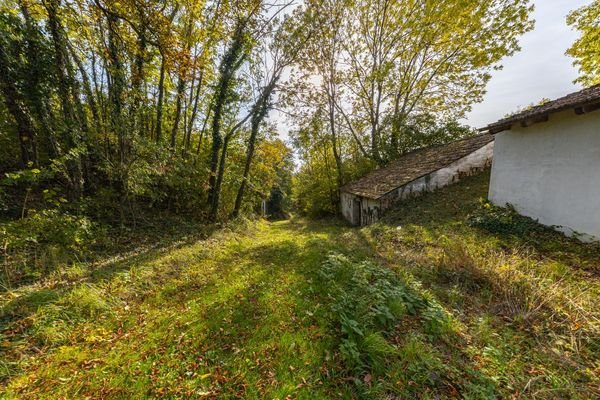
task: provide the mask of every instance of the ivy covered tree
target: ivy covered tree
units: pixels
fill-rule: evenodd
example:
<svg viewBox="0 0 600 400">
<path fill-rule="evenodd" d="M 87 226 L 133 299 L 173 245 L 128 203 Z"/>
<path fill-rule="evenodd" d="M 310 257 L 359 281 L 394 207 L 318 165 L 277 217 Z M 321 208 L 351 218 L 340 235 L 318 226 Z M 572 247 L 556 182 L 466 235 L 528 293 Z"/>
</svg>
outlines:
<svg viewBox="0 0 600 400">
<path fill-rule="evenodd" d="M 266 136 L 262 133 L 281 75 L 297 54 L 291 43 L 306 26 L 303 9 L 286 2 L 267 3 L 261 0 L 219 0 L 199 1 L 177 0 L 86 0 L 75 2 L 60 0 L 8 0 L 0 4 L 0 91 L 2 126 L 0 142 L 8 144 L 1 165 L 9 171 L 36 167 L 44 171 L 45 181 L 39 186 L 62 192 L 75 209 L 84 199 L 95 199 L 86 209 L 124 224 L 135 221 L 136 207 L 157 207 L 192 212 L 211 221 L 227 218 L 246 208 L 244 201 L 257 201 L 251 196 L 243 196 L 248 182 L 252 180 L 252 163 L 259 167 L 263 160 L 255 158 L 257 138 Z M 256 81 L 251 71 L 263 61 L 262 57 L 278 54 L 273 73 Z M 265 48 L 261 43 L 272 43 L 272 53 L 256 50 Z"/>
</svg>

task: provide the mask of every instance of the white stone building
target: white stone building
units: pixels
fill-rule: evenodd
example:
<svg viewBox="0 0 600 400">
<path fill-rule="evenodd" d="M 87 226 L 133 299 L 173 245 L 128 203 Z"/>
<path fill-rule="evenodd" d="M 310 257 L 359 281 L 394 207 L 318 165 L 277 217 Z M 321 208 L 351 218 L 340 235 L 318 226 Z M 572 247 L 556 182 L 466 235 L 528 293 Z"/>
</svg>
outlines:
<svg viewBox="0 0 600 400">
<path fill-rule="evenodd" d="M 494 144 L 494 136 L 486 134 L 456 141 L 443 145 L 430 147 L 417 150 L 404 155 L 387 166 L 373 171 L 360 179 L 345 186 L 340 189 L 342 215 L 353 225 L 366 225 L 378 220 L 384 211 L 403 199 L 436 189 L 458 181 L 461 177 L 470 175 L 487 167 L 491 164 Z"/>
<path fill-rule="evenodd" d="M 600 84 L 511 116 L 484 128 L 496 137 L 489 193 L 490 201 L 499 206 L 511 205 L 521 214 L 537 220 L 543 224 L 554 227 L 569 235 L 577 234 L 580 239 L 588 241 L 600 240 Z"/>
</svg>

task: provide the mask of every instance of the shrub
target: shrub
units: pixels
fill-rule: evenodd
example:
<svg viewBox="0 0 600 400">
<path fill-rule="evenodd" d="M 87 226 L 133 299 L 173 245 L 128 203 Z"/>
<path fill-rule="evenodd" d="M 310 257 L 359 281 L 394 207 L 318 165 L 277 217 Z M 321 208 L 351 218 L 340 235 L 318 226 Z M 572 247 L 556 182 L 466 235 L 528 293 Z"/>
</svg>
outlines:
<svg viewBox="0 0 600 400">
<path fill-rule="evenodd" d="M 85 217 L 75 216 L 55 209 L 37 212 L 32 214 L 27 218 L 0 224 L 0 242 L 2 253 L 1 257 L 4 268 L 4 275 L 1 282 L 5 287 L 24 279 L 39 277 L 42 273 L 46 273 L 63 263 L 75 262 L 85 255 L 89 247 L 95 240 L 92 223 Z"/>
</svg>

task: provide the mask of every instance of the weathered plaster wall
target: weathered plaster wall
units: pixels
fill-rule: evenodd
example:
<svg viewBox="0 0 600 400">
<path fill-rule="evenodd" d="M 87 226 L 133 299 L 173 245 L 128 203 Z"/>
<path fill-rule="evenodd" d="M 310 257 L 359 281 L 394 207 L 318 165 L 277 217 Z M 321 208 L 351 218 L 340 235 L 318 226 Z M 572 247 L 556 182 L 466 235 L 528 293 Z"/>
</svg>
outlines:
<svg viewBox="0 0 600 400">
<path fill-rule="evenodd" d="M 355 225 L 367 225 L 377 221 L 385 211 L 399 201 L 410 197 L 419 195 L 424 192 L 433 191 L 439 188 L 458 181 L 462 177 L 470 175 L 489 166 L 493 155 L 494 141 L 440 170 L 435 171 L 430 174 L 415 180 L 391 192 L 376 200 L 364 198 L 345 192 L 341 192 L 341 210 L 344 217 L 351 223 Z M 356 209 L 355 202 L 360 202 L 360 212 Z"/>
<path fill-rule="evenodd" d="M 377 221 L 380 217 L 383 210 L 381 206 L 380 200 L 375 200 L 364 198 L 361 201 L 361 208 L 362 206 L 361 215 L 361 221 L 360 225 L 363 226 L 368 225 Z"/>
<path fill-rule="evenodd" d="M 512 130 L 497 134 L 489 194 L 489 198 L 495 205 L 504 206 L 511 203 L 519 213 L 538 220 L 542 224 L 561 227 L 559 229 L 569 235 L 575 232 L 585 234 L 582 240 L 600 240 L 600 111 L 578 116 L 571 110 L 551 115 L 548 122 L 536 124 L 526 128 L 514 126 Z"/>
<path fill-rule="evenodd" d="M 343 192 L 340 195 L 341 206 L 341 210 L 342 214 L 347 221 L 354 225 L 358 225 L 359 221 L 358 222 L 354 216 L 353 207 L 353 201 L 358 198 L 358 197 L 349 193 Z"/>
<path fill-rule="evenodd" d="M 387 194 L 381 198 L 381 206 L 384 210 L 388 208 L 398 201 L 411 197 L 419 195 L 425 192 L 430 192 L 447 185 L 457 182 L 463 177 L 471 175 L 482 170 L 491 165 L 492 159 L 494 152 L 494 142 L 487 143 L 487 145 L 443 168 L 409 183 Z"/>
<path fill-rule="evenodd" d="M 379 217 L 380 213 L 380 204 L 379 200 L 374 200 L 361 197 L 349 193 L 343 192 L 340 194 L 341 200 L 341 210 L 342 214 L 351 224 L 364 226 L 376 221 Z"/>
</svg>

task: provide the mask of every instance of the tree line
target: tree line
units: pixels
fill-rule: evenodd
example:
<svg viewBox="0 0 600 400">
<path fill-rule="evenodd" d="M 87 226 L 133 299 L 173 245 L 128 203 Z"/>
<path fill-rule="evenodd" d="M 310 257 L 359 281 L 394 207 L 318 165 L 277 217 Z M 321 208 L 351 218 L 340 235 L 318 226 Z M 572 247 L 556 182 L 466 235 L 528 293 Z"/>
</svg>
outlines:
<svg viewBox="0 0 600 400">
<path fill-rule="evenodd" d="M 18 216 L 28 213 L 22 200 L 85 205 L 85 211 L 106 214 L 123 223 L 135 219 L 135 210 L 142 206 L 192 212 L 213 223 L 255 210 L 260 200 L 269 198 L 273 191 L 305 213 L 336 213 L 339 187 L 371 169 L 385 165 L 407 151 L 473 134 L 472 130 L 459 124 L 474 103 L 481 101 L 492 72 L 500 68 L 502 59 L 519 51 L 519 36 L 533 28 L 531 0 L 306 0 L 302 2 L 250 0 L 5 0 L 0 8 L 0 167 L 4 173 L 0 205 Z M 567 22 L 583 34 L 569 51 L 582 71 L 580 82 L 590 85 L 597 82 L 597 27 L 598 1 L 570 14 Z M 281 138 L 281 128 L 272 117 L 275 108 L 291 127 L 287 144 Z"/>
<path fill-rule="evenodd" d="M 9 0 L 0 7 L 0 82 L 3 150 L 2 166 L 5 170 L 41 170 L 69 200 L 75 201 L 107 190 L 123 222 L 136 198 L 156 204 L 165 201 L 202 211 L 210 222 L 240 213 L 249 190 L 263 198 L 276 179 L 278 169 L 291 168 L 291 151 L 280 141 L 266 119 L 284 69 L 295 60 L 298 49 L 290 44 L 300 42 L 306 33 L 302 12 L 283 2 L 268 3 L 260 0 L 175 1 L 153 0 Z M 225 209 L 220 203 L 224 194 L 235 201 Z M 225 181 L 228 186 L 225 194 L 222 188 Z M 12 174 L 13 180 L 25 176 Z"/>
<path fill-rule="evenodd" d="M 477 0 L 471 1 L 449 0 L 438 1 L 416 0 L 316 0 L 306 2 L 311 10 L 315 33 L 303 52 L 286 98 L 293 107 L 291 113 L 297 127 L 292 134 L 294 146 L 304 161 L 297 176 L 296 197 L 300 208 L 311 213 L 335 212 L 338 201 L 337 190 L 340 186 L 371 169 L 384 165 L 404 153 L 426 145 L 438 144 L 475 133 L 459 123 L 474 103 L 481 101 L 493 70 L 501 68 L 501 60 L 519 50 L 518 41 L 521 35 L 534 27 L 531 18 L 533 7 L 528 0 Z"/>
</svg>

